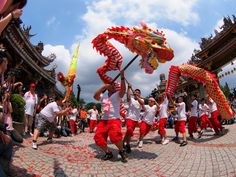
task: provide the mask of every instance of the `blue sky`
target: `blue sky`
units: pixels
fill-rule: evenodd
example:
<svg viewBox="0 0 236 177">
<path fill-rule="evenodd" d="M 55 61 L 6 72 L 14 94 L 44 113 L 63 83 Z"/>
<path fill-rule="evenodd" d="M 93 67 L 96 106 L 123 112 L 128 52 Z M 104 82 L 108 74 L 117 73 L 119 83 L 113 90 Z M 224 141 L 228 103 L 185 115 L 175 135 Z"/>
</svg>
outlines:
<svg viewBox="0 0 236 177">
<path fill-rule="evenodd" d="M 31 34 L 38 34 L 32 38 L 31 42 L 35 44 L 40 41 L 44 41 L 45 47 L 44 56 L 54 52 L 57 56 L 57 71 L 67 72 L 68 67 L 72 53 L 77 42 L 81 43 L 78 65 L 77 77 L 76 82 L 80 83 L 82 90 L 81 96 L 88 101 L 92 101 L 92 96 L 94 92 L 102 83 L 98 78 L 95 70 L 106 60 L 93 50 L 90 42 L 97 35 L 112 25 L 139 26 L 138 21 L 144 21 L 154 27 L 161 28 L 166 33 L 168 42 L 175 51 L 175 58 L 167 64 L 161 65 L 154 74 L 148 75 L 135 64 L 129 70 L 126 74 L 129 81 L 136 87 L 142 88 L 145 97 L 159 81 L 159 74 L 163 73 L 167 74 L 169 65 L 178 65 L 187 61 L 190 57 L 194 48 L 198 48 L 198 43 L 201 37 L 208 36 L 222 23 L 221 19 L 226 16 L 235 14 L 236 0 L 165 0 L 167 1 L 159 0 L 133 0 L 90 0 L 86 1 L 78 0 L 42 0 L 38 1 L 34 0 L 29 0 L 23 12 L 22 21 L 27 25 L 32 25 Z M 129 58 L 133 55 L 118 44 L 116 44 L 125 58 Z M 124 64 L 129 61 L 124 58 Z"/>
</svg>

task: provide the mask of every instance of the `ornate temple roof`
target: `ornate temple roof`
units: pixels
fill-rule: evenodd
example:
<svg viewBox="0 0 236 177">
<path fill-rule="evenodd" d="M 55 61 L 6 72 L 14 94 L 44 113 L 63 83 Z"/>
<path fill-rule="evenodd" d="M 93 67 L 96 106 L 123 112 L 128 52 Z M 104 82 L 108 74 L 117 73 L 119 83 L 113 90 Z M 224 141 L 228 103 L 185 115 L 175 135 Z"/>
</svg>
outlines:
<svg viewBox="0 0 236 177">
<path fill-rule="evenodd" d="M 196 66 L 207 69 L 211 71 L 214 71 L 228 63 L 236 56 L 235 45 L 236 47 L 236 18 L 234 15 L 232 20 L 231 21 L 230 17 L 224 17 L 223 20 L 224 24 L 220 27 L 221 31 L 219 33 L 216 29 L 215 32 L 214 38 L 212 34 L 209 38 L 201 38 L 201 42 L 200 45 L 201 51 L 195 51 L 195 57 L 200 59 Z"/>
<path fill-rule="evenodd" d="M 34 69 L 40 75 L 45 79 L 49 81 L 50 83 L 55 84 L 56 82 L 55 78 L 51 76 L 51 74 L 44 69 L 44 67 L 49 65 L 56 57 L 52 55 L 50 56 L 51 58 L 44 57 L 37 48 L 37 45 L 36 47 L 31 44 L 28 37 L 26 35 L 22 28 L 21 28 L 19 24 L 13 23 L 7 27 L 6 32 L 7 30 L 7 35 L 3 35 L 6 40 L 8 47 L 10 47 L 19 55 L 21 60 L 25 63 L 26 63 Z"/>
<path fill-rule="evenodd" d="M 236 52 L 235 48 L 236 44 L 236 18 L 233 14 L 233 20 L 229 17 L 224 17 L 223 20 L 223 25 L 220 27 L 221 31 L 219 32 L 216 30 L 214 31 L 215 35 L 210 35 L 210 37 L 206 38 L 201 38 L 200 46 L 201 50 L 194 50 L 193 54 L 191 58 L 188 63 L 190 64 L 194 64 L 199 67 L 211 71 L 211 72 L 216 74 L 220 71 L 222 67 L 231 61 L 236 57 Z M 185 78 L 185 82 L 178 85 L 176 89 L 177 90 L 181 90 L 186 87 L 192 84 L 196 84 L 196 81 L 190 78 Z"/>
<path fill-rule="evenodd" d="M 42 42 L 40 42 L 35 47 L 32 43 L 31 45 L 30 38 L 34 35 L 30 35 L 30 31 L 31 27 L 27 27 L 26 29 L 23 25 L 23 27 L 20 26 L 20 19 L 19 21 L 15 21 L 8 25 L 8 26 L 3 33 L 1 37 L 4 46 L 7 50 L 9 56 L 13 59 L 10 61 L 15 62 L 11 65 L 14 67 L 19 67 L 25 71 L 27 75 L 29 74 L 33 75 L 31 77 L 35 80 L 41 81 L 47 84 L 50 88 L 54 88 L 54 91 L 58 94 L 62 95 L 55 85 L 56 83 L 55 65 L 50 69 L 45 69 L 46 66 L 49 66 L 50 63 L 55 60 L 56 56 L 55 54 L 52 54 L 47 57 L 43 56 L 42 53 L 44 47 Z M 24 77 L 28 77 L 30 76 L 26 76 Z"/>
</svg>

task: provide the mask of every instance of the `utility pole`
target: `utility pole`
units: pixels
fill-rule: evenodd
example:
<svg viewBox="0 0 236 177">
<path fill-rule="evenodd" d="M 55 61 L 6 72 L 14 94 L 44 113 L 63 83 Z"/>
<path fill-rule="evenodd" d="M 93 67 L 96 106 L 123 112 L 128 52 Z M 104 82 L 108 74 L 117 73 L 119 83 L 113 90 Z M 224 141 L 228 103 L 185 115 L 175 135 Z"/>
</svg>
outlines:
<svg viewBox="0 0 236 177">
<path fill-rule="evenodd" d="M 79 104 L 80 99 L 80 95 L 81 89 L 79 83 L 77 86 L 78 91 L 77 92 L 77 100 Z"/>
</svg>

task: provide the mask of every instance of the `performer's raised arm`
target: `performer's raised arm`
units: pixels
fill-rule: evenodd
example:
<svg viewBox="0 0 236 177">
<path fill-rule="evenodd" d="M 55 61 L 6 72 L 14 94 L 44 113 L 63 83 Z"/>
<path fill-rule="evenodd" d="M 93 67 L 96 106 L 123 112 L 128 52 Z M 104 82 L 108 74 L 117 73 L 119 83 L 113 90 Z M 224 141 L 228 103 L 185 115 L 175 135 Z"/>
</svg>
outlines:
<svg viewBox="0 0 236 177">
<path fill-rule="evenodd" d="M 120 88 L 119 95 L 121 99 L 124 95 L 126 91 L 126 87 L 125 80 L 124 71 L 122 71 L 120 72 L 121 80 L 121 90 Z"/>
<path fill-rule="evenodd" d="M 94 99 L 97 99 L 95 100 L 100 101 L 101 100 L 101 96 L 102 92 L 109 88 L 110 87 L 112 86 L 110 84 L 106 84 L 104 85 L 97 90 L 94 95 Z"/>
</svg>

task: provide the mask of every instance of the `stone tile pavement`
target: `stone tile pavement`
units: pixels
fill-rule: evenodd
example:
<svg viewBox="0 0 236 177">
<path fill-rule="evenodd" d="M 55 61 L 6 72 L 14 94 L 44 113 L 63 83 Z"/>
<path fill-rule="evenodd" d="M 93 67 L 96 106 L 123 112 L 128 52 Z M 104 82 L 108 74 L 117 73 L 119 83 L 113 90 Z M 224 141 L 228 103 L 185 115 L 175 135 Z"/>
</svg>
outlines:
<svg viewBox="0 0 236 177">
<path fill-rule="evenodd" d="M 149 133 L 145 139 L 143 148 L 137 148 L 138 127 L 132 141 L 132 152 L 129 156 L 128 163 L 122 163 L 114 145 L 109 145 L 115 155 L 112 161 L 101 161 L 103 154 L 95 145 L 93 139 L 93 134 L 87 133 L 83 133 L 73 137 L 64 137 L 54 140 L 52 144 L 45 144 L 45 138 L 39 138 L 38 144 L 39 144 L 38 150 L 31 149 L 31 139 L 26 139 L 21 146 L 14 146 L 14 155 L 11 167 L 12 176 L 17 177 L 78 177 L 109 177 L 122 176 L 126 177 L 139 176 L 162 177 L 166 176 L 177 177 L 219 177 L 223 176 L 236 177 L 236 132 L 235 125 L 226 125 L 227 133 L 223 136 L 213 136 L 214 133 L 210 131 L 204 133 L 201 139 L 197 139 L 193 141 L 189 140 L 189 144 L 185 147 L 181 147 L 177 143 L 171 142 L 167 145 L 163 145 L 156 143 L 159 137 L 157 131 Z M 174 129 L 166 129 L 170 139 L 174 137 Z"/>
</svg>

